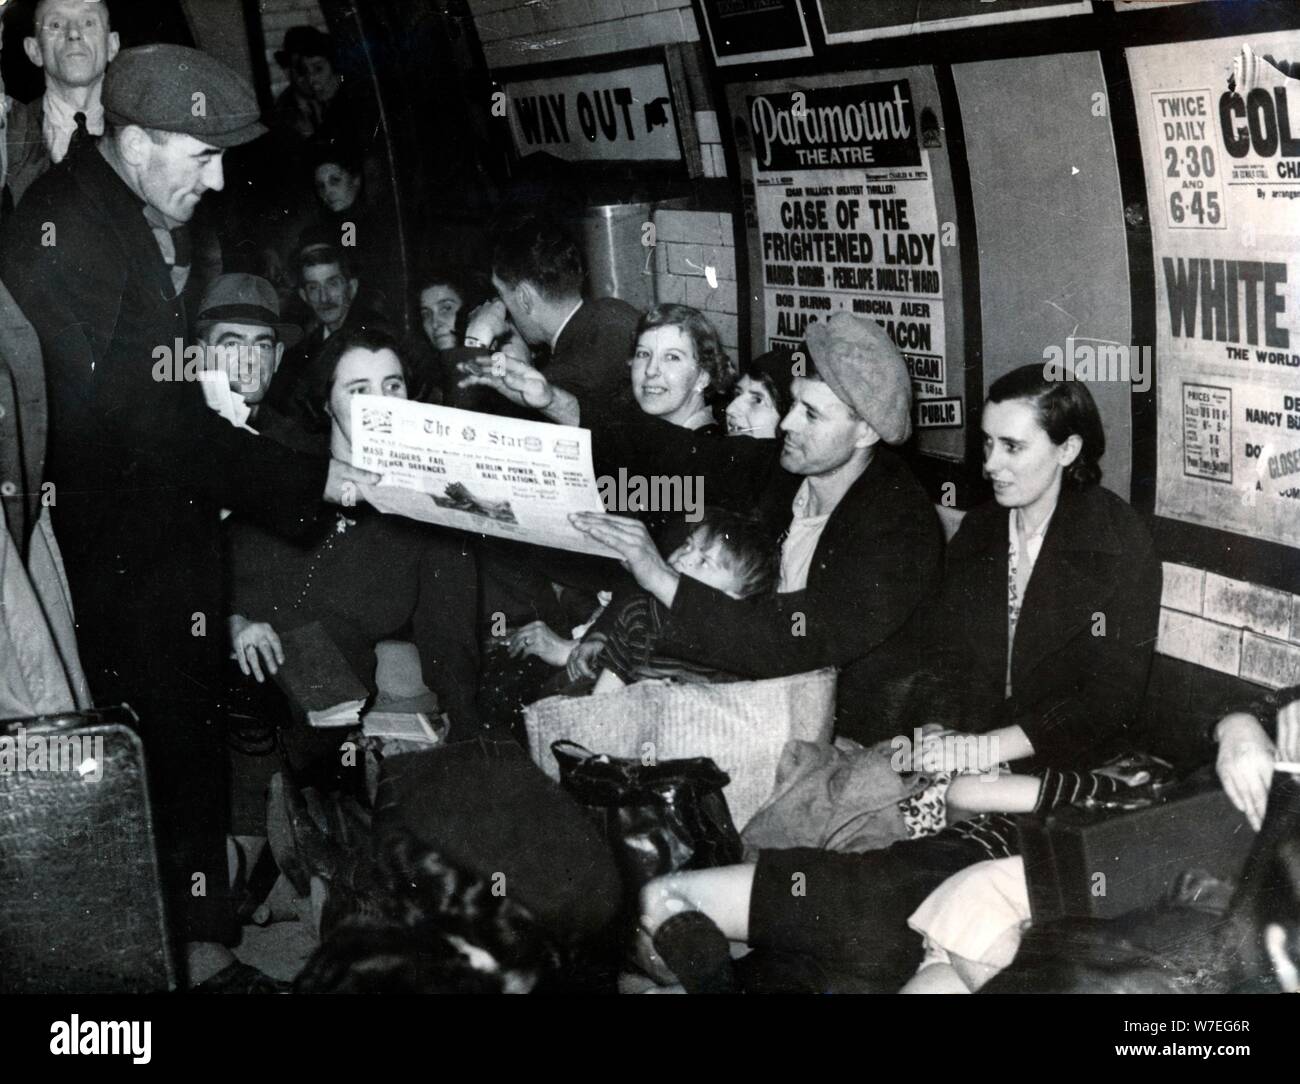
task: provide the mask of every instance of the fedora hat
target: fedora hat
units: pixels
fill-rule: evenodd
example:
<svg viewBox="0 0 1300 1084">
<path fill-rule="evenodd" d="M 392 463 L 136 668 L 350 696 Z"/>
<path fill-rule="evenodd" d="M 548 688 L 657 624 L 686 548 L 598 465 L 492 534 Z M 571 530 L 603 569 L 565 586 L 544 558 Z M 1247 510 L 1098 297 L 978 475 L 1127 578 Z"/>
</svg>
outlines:
<svg viewBox="0 0 1300 1084">
<path fill-rule="evenodd" d="M 300 25 L 289 28 L 284 37 L 281 49 L 276 51 L 274 55 L 278 65 L 283 68 L 289 67 L 292 57 L 296 55 L 313 57 L 320 56 L 333 60 L 333 42 L 329 35 L 311 25 Z"/>
<path fill-rule="evenodd" d="M 296 325 L 281 320 L 279 298 L 273 286 L 264 278 L 244 273 L 229 273 L 218 276 L 209 286 L 202 299 L 195 324 L 223 322 L 262 325 L 274 329 L 280 342 L 288 349 L 302 339 L 302 329 Z"/>
</svg>

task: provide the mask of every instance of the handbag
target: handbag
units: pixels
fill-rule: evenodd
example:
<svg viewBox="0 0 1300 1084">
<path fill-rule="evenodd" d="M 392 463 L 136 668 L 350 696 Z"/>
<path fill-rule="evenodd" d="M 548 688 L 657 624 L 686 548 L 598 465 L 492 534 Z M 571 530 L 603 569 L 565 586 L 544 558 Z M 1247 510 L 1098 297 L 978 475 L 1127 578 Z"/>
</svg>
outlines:
<svg viewBox="0 0 1300 1084">
<path fill-rule="evenodd" d="M 771 795 L 783 750 L 790 739 L 829 743 L 832 734 L 837 674 L 832 668 L 778 678 L 718 684 L 674 684 L 657 681 L 639 682 L 620 691 L 600 696 L 551 696 L 524 708 L 530 756 L 552 779 L 560 780 L 559 768 L 550 750 L 556 741 L 569 740 L 601 753 L 639 759 L 649 745 L 661 762 L 681 757 L 709 757 L 730 779 L 723 792 L 734 822 L 741 830 Z"/>
<path fill-rule="evenodd" d="M 607 840 L 623 878 L 625 891 L 633 900 L 637 891 L 651 879 L 669 873 L 740 863 L 743 849 L 722 790 L 730 778 L 710 758 L 701 757 L 646 763 L 633 759 L 597 754 L 572 741 L 556 741 L 550 748 L 559 765 L 561 785 L 587 810 Z"/>
</svg>

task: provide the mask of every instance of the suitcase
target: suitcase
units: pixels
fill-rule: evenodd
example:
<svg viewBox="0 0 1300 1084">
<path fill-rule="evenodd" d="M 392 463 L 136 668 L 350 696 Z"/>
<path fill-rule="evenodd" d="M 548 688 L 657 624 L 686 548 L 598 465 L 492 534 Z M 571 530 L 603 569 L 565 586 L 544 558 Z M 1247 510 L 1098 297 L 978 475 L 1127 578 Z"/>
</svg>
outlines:
<svg viewBox="0 0 1300 1084">
<path fill-rule="evenodd" d="M 1256 835 L 1243 815 L 1232 806 L 1212 770 L 1206 769 L 1164 790 L 1161 799 L 1144 808 L 1125 811 L 1064 807 L 1043 818 L 1024 815 L 1016 818 L 1034 925 L 1065 918 L 1112 919 L 1163 900 L 1182 872 L 1198 868 L 1220 879 L 1233 881 L 1240 875 Z"/>
<path fill-rule="evenodd" d="M 141 744 L 130 708 L 0 721 L 0 993 L 142 993 L 175 989 L 176 983 L 166 924 Z"/>
</svg>

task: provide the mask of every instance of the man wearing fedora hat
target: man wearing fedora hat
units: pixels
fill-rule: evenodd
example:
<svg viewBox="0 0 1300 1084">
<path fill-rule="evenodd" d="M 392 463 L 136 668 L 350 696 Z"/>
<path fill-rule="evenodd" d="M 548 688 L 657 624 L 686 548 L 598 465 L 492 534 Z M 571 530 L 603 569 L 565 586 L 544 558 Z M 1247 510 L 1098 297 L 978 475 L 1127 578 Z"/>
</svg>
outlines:
<svg viewBox="0 0 1300 1084">
<path fill-rule="evenodd" d="M 672 474 L 704 473 L 717 494 L 717 480 L 745 476 L 765 480 L 754 502 L 772 525 L 782 528 L 778 593 L 774 597 L 736 600 L 675 571 L 662 558 L 641 522 L 620 516 L 580 514 L 570 517 L 577 527 L 616 550 L 633 576 L 666 610 L 661 648 L 666 654 L 756 678 L 791 674 L 831 666 L 840 668 L 835 732 L 868 744 L 890 736 L 893 710 L 911 667 L 901 633 L 910 616 L 938 586 L 943 540 L 934 507 L 904 461 L 886 445 L 903 444 L 911 434 L 911 380 L 899 351 L 874 320 L 843 312 L 808 329 L 808 357 L 793 353 L 787 361 L 793 404 L 781 422 L 782 444 L 734 437 L 686 445 L 663 427 L 641 442 L 637 469 Z M 756 471 L 745 461 L 770 460 L 779 447 L 779 470 Z M 727 491 L 726 498 L 738 501 L 747 495 Z"/>
<path fill-rule="evenodd" d="M 308 24 L 290 27 L 284 38 L 282 48 L 275 53 L 275 59 L 289 78 L 289 85 L 275 100 L 272 125 L 282 133 L 305 143 L 316 137 L 324 121 L 325 108 L 339 90 L 339 79 L 333 61 L 333 43 L 328 35 Z"/>
<path fill-rule="evenodd" d="M 217 277 L 204 293 L 195 322 L 196 336 L 205 349 L 205 368 L 222 370 L 228 378 L 231 390 L 249 409 L 249 421 L 255 423 L 263 409 L 265 397 L 286 350 L 297 344 L 303 335 L 298 325 L 281 320 L 278 294 L 270 283 L 257 276 L 241 273 L 229 273 Z"/>
<path fill-rule="evenodd" d="M 223 188 L 222 154 L 262 134 L 253 90 L 223 64 L 200 51 L 169 44 L 123 50 L 110 68 L 102 90 L 107 132 L 91 153 L 71 155 L 35 182 L 5 229 L 0 249 L 0 274 L 40 336 L 49 393 L 48 477 L 77 620 L 78 642 L 92 696 L 100 703 L 130 702 L 140 716 L 173 931 L 185 950 L 191 983 L 235 966 L 227 948 L 236 935 L 228 899 L 224 738 L 217 689 L 226 646 L 219 517 L 222 507 L 243 511 L 285 535 L 307 533 L 320 513 L 322 497 L 337 503 L 357 499 L 358 485 L 378 478 L 336 461 L 300 454 L 230 425 L 208 409 L 197 382 L 155 379 L 153 361 L 189 332 L 169 230 L 189 221 L 205 192 Z"/>
</svg>

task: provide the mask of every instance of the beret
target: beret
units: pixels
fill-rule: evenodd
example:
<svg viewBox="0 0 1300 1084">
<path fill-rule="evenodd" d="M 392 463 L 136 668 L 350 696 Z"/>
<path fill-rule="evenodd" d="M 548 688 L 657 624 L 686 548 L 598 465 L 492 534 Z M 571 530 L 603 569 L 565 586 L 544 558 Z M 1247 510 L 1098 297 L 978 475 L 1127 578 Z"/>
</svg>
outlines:
<svg viewBox="0 0 1300 1084">
<path fill-rule="evenodd" d="M 872 319 L 841 311 L 826 321 L 809 325 L 806 334 L 807 346 L 818 373 L 839 399 L 851 407 L 889 444 L 903 444 L 911 434 L 912 393 L 910 376 L 901 353 L 879 324 Z"/>
<path fill-rule="evenodd" d="M 259 121 L 259 107 L 253 90 L 241 76 L 216 58 L 198 50 L 173 44 L 153 44 L 122 50 L 107 69 L 101 96 L 108 121 L 116 125 L 132 125 L 185 134 L 213 147 L 226 148 L 248 143 L 267 131 Z"/>
</svg>

